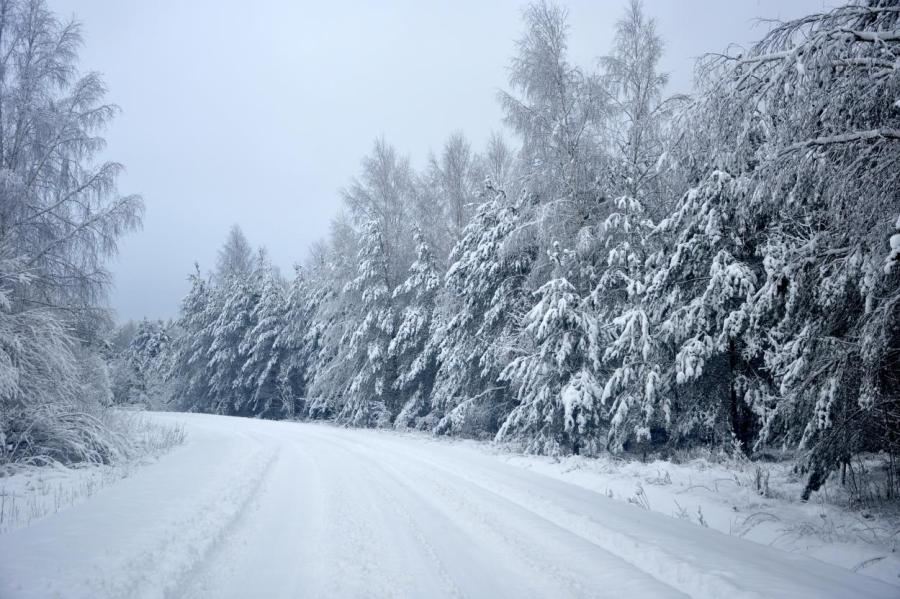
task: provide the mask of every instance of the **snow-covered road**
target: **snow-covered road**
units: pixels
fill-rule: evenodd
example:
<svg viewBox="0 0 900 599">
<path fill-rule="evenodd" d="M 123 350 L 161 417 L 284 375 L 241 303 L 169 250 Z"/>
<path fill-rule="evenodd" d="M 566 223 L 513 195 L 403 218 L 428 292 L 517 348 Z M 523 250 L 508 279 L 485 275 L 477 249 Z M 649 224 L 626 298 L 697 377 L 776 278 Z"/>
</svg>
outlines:
<svg viewBox="0 0 900 599">
<path fill-rule="evenodd" d="M 471 445 L 412 436 L 318 425 L 181 414 L 154 414 L 153 419 L 184 422 L 189 440 L 154 464 L 99 492 L 87 501 L 0 537 L 0 598 L 25 597 L 487 597 L 613 597 L 834 598 L 898 597 L 897 588 L 867 577 L 641 509 L 507 463 Z"/>
</svg>

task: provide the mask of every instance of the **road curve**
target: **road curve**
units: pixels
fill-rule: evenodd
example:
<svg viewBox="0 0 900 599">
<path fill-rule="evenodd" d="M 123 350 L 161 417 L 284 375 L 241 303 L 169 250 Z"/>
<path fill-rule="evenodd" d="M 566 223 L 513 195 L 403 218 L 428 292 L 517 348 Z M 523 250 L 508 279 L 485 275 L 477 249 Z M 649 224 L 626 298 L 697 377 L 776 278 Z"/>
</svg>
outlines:
<svg viewBox="0 0 900 599">
<path fill-rule="evenodd" d="M 896 587 L 804 557 L 789 554 L 613 500 L 599 494 L 510 465 L 471 445 L 408 435 L 306 424 L 183 414 L 153 414 L 153 419 L 184 422 L 189 439 L 185 445 L 77 506 L 0 537 L 0 597 L 424 597 L 634 597 L 760 598 L 897 597 Z"/>
</svg>

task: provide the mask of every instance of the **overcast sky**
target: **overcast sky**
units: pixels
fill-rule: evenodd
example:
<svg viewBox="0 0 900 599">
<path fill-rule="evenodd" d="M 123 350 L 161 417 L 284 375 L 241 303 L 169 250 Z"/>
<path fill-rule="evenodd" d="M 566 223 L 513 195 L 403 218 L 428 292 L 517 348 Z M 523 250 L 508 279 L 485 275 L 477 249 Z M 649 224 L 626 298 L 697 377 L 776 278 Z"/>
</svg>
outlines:
<svg viewBox="0 0 900 599">
<path fill-rule="evenodd" d="M 50 0 L 50 5 L 63 16 L 75 16 L 83 25 L 82 69 L 101 71 L 109 88 L 108 99 L 123 110 L 107 131 L 107 156 L 126 165 L 119 190 L 143 195 L 147 207 L 143 230 L 122 240 L 120 256 L 111 266 L 117 283 L 110 300 L 121 319 L 175 316 L 195 260 L 205 272 L 213 267 L 216 251 L 233 222 L 241 225 L 253 245 L 265 245 L 283 272 L 305 258 L 310 244 L 327 234 L 329 220 L 340 208 L 339 189 L 350 181 L 377 136 L 383 135 L 419 167 L 452 131 L 462 131 L 479 150 L 491 132 L 502 127 L 495 91 L 506 86 L 508 62 L 521 29 L 522 0 L 478 1 L 319 2 L 222 0 Z M 646 0 L 646 11 L 656 19 L 667 49 L 662 65 L 671 75 L 670 92 L 690 92 L 694 59 L 706 52 L 724 50 L 729 43 L 748 44 L 767 30 L 753 21 L 758 17 L 788 19 L 835 4 L 828 0 Z M 588 68 L 609 49 L 614 25 L 626 0 L 564 1 L 569 10 L 571 61 Z"/>
</svg>

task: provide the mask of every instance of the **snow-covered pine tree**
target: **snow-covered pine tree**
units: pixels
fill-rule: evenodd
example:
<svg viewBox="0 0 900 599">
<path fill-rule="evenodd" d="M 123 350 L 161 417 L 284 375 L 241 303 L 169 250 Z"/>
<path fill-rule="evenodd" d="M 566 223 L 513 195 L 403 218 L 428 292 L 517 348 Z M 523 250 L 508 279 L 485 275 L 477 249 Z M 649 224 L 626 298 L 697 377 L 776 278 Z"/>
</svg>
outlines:
<svg viewBox="0 0 900 599">
<path fill-rule="evenodd" d="M 720 444 L 730 443 L 733 435 L 746 447 L 753 437 L 753 421 L 741 393 L 741 383 L 754 367 L 743 358 L 741 341 L 734 334 L 746 320 L 746 304 L 757 289 L 759 261 L 752 222 L 743 210 L 746 204 L 741 180 L 721 171 L 716 171 L 681 197 L 674 214 L 660 222 L 656 232 L 663 240 L 644 262 L 651 269 L 645 276 L 646 291 L 642 294 L 640 307 L 650 329 L 647 348 L 649 369 L 660 377 L 653 384 L 671 390 L 660 405 L 674 442 L 699 441 Z M 639 350 L 643 353 L 645 347 L 642 340 Z"/>
<path fill-rule="evenodd" d="M 884 270 L 884 252 L 900 207 L 894 173 L 900 171 L 900 110 L 896 107 L 900 82 L 900 14 L 894 1 L 874 0 L 852 4 L 779 25 L 743 55 L 712 62 L 716 77 L 703 109 L 721 125 L 718 145 L 729 150 L 718 158 L 722 168 L 730 171 L 742 201 L 722 210 L 722 228 L 734 229 L 757 255 L 756 284 L 740 313 L 727 321 L 722 332 L 743 347 L 744 358 L 762 366 L 772 380 L 773 390 L 764 393 L 752 387 L 742 393 L 763 426 L 758 442 L 777 440 L 806 449 L 810 473 L 805 495 L 818 488 L 832 468 L 863 450 L 900 450 L 896 436 L 899 392 L 897 341 L 900 335 L 900 277 Z M 719 269 L 736 269 L 719 258 Z M 747 243 L 754 237 L 761 237 L 754 247 Z"/>
<path fill-rule="evenodd" d="M 211 394 L 209 385 L 211 373 L 208 363 L 208 354 L 214 339 L 214 327 L 221 305 L 221 297 L 210 283 L 200 274 L 199 266 L 195 264 L 195 272 L 190 275 L 191 287 L 181 304 L 179 317 L 174 326 L 177 333 L 171 345 L 172 356 L 170 360 L 166 378 L 172 385 L 172 401 L 183 409 L 191 411 L 213 411 Z"/>
<path fill-rule="evenodd" d="M 314 310 L 307 340 L 311 347 L 315 347 L 309 366 L 306 413 L 313 418 L 335 418 L 340 411 L 349 379 L 354 373 L 347 367 L 345 342 L 349 339 L 349 332 L 356 323 L 355 315 L 361 298 L 358 293 L 345 290 L 347 284 L 356 277 L 358 267 L 359 235 L 346 218 L 340 216 L 333 221 L 329 243 L 314 248 L 310 271 L 311 306 Z"/>
<path fill-rule="evenodd" d="M 604 381 L 600 401 L 605 407 L 609 425 L 607 447 L 613 450 L 622 449 L 629 440 L 650 440 L 653 427 L 665 429 L 670 421 L 669 395 L 663 385 L 660 359 L 665 359 L 665 350 L 661 345 L 660 332 L 657 327 L 657 316 L 645 295 L 647 272 L 653 272 L 647 260 L 655 227 L 646 214 L 640 201 L 632 196 L 625 195 L 615 199 L 613 210 L 603 223 L 604 248 L 606 257 L 606 267 L 590 297 L 597 325 L 590 330 L 588 349 L 597 372 L 603 371 Z"/>
<path fill-rule="evenodd" d="M 128 373 L 128 388 L 118 389 L 120 396 L 116 398 L 117 402 L 142 404 L 148 407 L 156 407 L 165 402 L 164 391 L 165 359 L 168 354 L 170 338 L 162 321 L 150 321 L 144 318 L 137 326 L 134 336 L 128 346 L 121 354 L 122 366 Z"/>
<path fill-rule="evenodd" d="M 555 278 L 546 283 L 535 293 L 539 300 L 525 316 L 526 355 L 515 358 L 501 373 L 500 380 L 508 381 L 516 394 L 517 405 L 505 419 L 496 436 L 497 440 L 515 440 L 522 444 L 527 451 L 546 454 L 575 453 L 595 454 L 601 445 L 598 441 L 601 423 L 600 402 L 601 389 L 589 360 L 589 335 L 595 327 L 592 310 L 566 278 Z"/>
<path fill-rule="evenodd" d="M 316 278 L 317 283 L 310 294 L 311 319 L 309 329 L 300 341 L 309 351 L 304 385 L 306 401 L 303 410 L 304 414 L 312 418 L 332 418 L 337 414 L 347 374 L 341 367 L 341 341 L 348 326 L 348 303 L 339 283 L 333 276 L 334 268 L 330 264 L 324 266 L 323 271 Z"/>
<path fill-rule="evenodd" d="M 339 420 L 355 426 L 381 427 L 389 425 L 393 416 L 400 410 L 398 395 L 395 388 L 396 364 L 388 349 L 396 328 L 396 317 L 389 285 L 389 275 L 384 236 L 377 221 L 372 220 L 366 223 L 360 242 L 357 276 L 345 286 L 345 292 L 358 292 L 360 300 L 351 326 L 346 331 L 341 343 L 345 352 L 341 363 L 351 377 L 345 391 L 344 403 L 338 416 Z"/>
<path fill-rule="evenodd" d="M 511 359 L 511 351 L 519 320 L 529 309 L 529 294 L 524 285 L 536 258 L 537 248 L 529 229 L 522 227 L 524 210 L 530 206 L 525 197 L 515 202 L 508 199 L 506 193 L 488 182 L 485 191 L 487 199 L 479 208 L 450 256 L 452 264 L 445 278 L 449 307 L 431 341 L 438 354 L 439 367 L 432 396 L 433 417 L 440 419 L 434 430 L 444 433 L 482 434 L 495 432 L 512 406 L 505 383 L 498 382 L 498 376 Z"/>
<path fill-rule="evenodd" d="M 207 352 L 207 365 L 209 376 L 210 411 L 220 414 L 252 415 L 257 406 L 248 395 L 243 387 L 242 368 L 247 358 L 242 342 L 255 325 L 254 310 L 259 298 L 259 291 L 255 277 L 250 279 L 234 277 L 230 277 L 218 285 L 215 290 L 216 294 L 221 296 L 220 309 L 211 327 L 211 344 Z"/>
<path fill-rule="evenodd" d="M 406 305 L 401 312 L 397 328 L 388 348 L 388 352 L 396 361 L 398 375 L 394 385 L 403 398 L 403 405 L 399 413 L 394 415 L 395 426 L 401 428 L 408 427 L 421 428 L 429 424 L 426 418 L 430 409 L 430 397 L 437 369 L 435 347 L 428 342 L 435 334 L 436 312 L 438 295 L 442 287 L 431 249 L 420 231 L 416 231 L 417 257 L 410 268 L 409 277 L 393 291 L 394 300 L 406 300 Z"/>
<path fill-rule="evenodd" d="M 611 137 L 608 169 L 610 193 L 617 199 L 609 203 L 607 215 L 599 229 L 601 264 L 595 266 L 600 278 L 591 294 L 596 320 L 604 325 L 593 328 L 589 346 L 596 370 L 605 378 L 601 400 L 609 412 L 608 448 L 622 449 L 629 440 L 649 440 L 653 429 L 662 433 L 669 424 L 669 390 L 662 387 L 661 368 L 657 362 L 665 355 L 653 310 L 645 303 L 646 277 L 655 269 L 646 259 L 660 241 L 650 215 L 664 213 L 672 202 L 666 195 L 671 189 L 664 134 L 671 110 L 679 98 L 662 99 L 667 75 L 658 71 L 663 43 L 656 31 L 654 21 L 646 17 L 639 0 L 632 0 L 617 24 L 612 53 L 602 59 L 603 73 L 602 81 L 610 96 L 609 133 Z"/>
<path fill-rule="evenodd" d="M 253 326 L 247 330 L 239 348 L 239 353 L 246 358 L 241 368 L 242 390 L 247 396 L 247 403 L 249 411 L 254 414 L 268 416 L 283 415 L 284 406 L 278 379 L 279 365 L 286 358 L 276 345 L 279 332 L 283 330 L 286 308 L 283 285 L 272 264 L 264 259 L 259 266 L 261 271 L 257 276 L 260 286 L 258 299 L 249 316 Z"/>
<path fill-rule="evenodd" d="M 598 135 L 606 104 L 596 78 L 567 62 L 567 16 L 565 10 L 546 2 L 531 4 L 525 11 L 526 32 L 518 43 L 518 52 L 512 63 L 510 82 L 518 96 L 505 92 L 500 97 L 507 121 L 523 140 L 519 158 L 525 195 L 533 200 L 528 214 L 520 219 L 543 252 L 537 252 L 527 287 L 540 287 L 536 295 L 540 299 L 530 312 L 523 309 L 520 333 L 511 345 L 517 347 L 504 365 L 502 379 L 513 384 L 519 404 L 499 430 L 498 437 L 523 439 L 531 451 L 593 451 L 597 422 L 592 395 L 597 380 L 586 364 L 587 353 L 582 341 L 591 321 L 580 298 L 590 292 L 595 256 L 595 237 L 598 213 L 603 209 L 603 195 L 598 184 L 602 162 Z"/>
<path fill-rule="evenodd" d="M 307 410 L 307 394 L 309 382 L 312 375 L 311 369 L 316 353 L 319 349 L 319 339 L 313 319 L 318 305 L 317 296 L 313 291 L 303 268 L 298 265 L 295 268 L 295 275 L 284 299 L 284 310 L 280 325 L 273 343 L 272 350 L 280 356 L 277 366 L 277 380 L 282 413 L 288 418 L 304 415 Z"/>
<path fill-rule="evenodd" d="M 256 378 L 248 391 L 242 371 L 252 345 L 247 336 L 256 324 L 255 310 L 261 294 L 263 277 L 269 265 L 264 250 L 260 249 L 254 268 L 249 245 L 239 226 L 234 225 L 219 252 L 216 271 L 207 281 L 200 273 L 199 265 L 195 265 L 195 272 L 191 277 L 191 289 L 182 303 L 180 316 L 174 328 L 179 334 L 173 345 L 167 378 L 172 382 L 176 403 L 190 410 L 227 414 L 252 414 L 257 404 L 253 394 L 259 389 Z"/>
</svg>

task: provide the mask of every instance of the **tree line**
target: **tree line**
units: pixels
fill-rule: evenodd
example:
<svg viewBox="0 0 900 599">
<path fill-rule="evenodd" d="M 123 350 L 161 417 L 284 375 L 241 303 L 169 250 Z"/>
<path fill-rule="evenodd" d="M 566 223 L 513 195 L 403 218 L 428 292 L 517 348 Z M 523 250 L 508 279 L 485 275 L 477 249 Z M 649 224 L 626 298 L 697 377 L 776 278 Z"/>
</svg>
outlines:
<svg viewBox="0 0 900 599">
<path fill-rule="evenodd" d="M 900 173 L 900 8 L 890 0 L 867 0 L 774 26 L 760 41 L 741 53 L 707 56 L 699 61 L 693 96 L 666 96 L 667 75 L 659 70 L 664 43 L 638 1 L 629 3 L 617 24 L 612 49 L 590 69 L 573 64 L 567 56 L 567 11 L 545 1 L 529 5 L 510 66 L 509 90 L 498 94 L 515 146 L 495 134 L 480 153 L 456 133 L 419 173 L 385 140 L 377 140 L 358 177 L 342 192 L 343 208 L 327 237 L 288 281 L 234 228 L 209 277 L 196 270 L 176 323 L 143 323 L 124 356 L 119 396 L 156 391 L 186 410 L 250 416 L 328 419 L 355 426 L 408 428 L 516 442 L 526 451 L 551 454 L 670 450 L 701 445 L 735 447 L 751 456 L 781 448 L 801 455 L 808 497 L 836 467 L 862 452 L 883 452 L 892 459 L 900 446 Z"/>
</svg>

